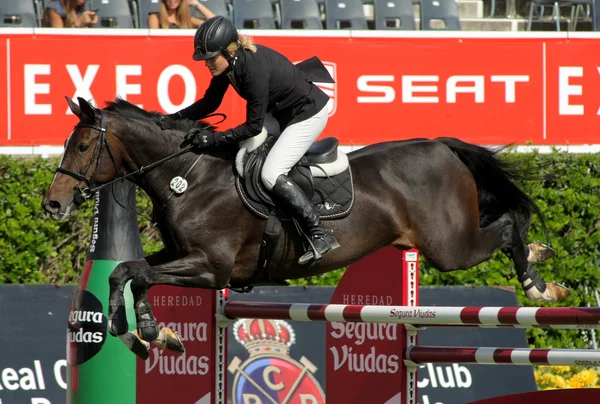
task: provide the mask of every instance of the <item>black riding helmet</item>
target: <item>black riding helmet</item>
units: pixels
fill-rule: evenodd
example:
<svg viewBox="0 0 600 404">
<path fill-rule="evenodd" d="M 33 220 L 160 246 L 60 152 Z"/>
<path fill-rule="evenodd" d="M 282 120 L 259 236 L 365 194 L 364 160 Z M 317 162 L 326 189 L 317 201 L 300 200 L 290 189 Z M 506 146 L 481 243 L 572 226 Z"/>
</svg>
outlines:
<svg viewBox="0 0 600 404">
<path fill-rule="evenodd" d="M 230 57 L 226 50 L 227 47 L 230 43 L 238 41 L 239 37 L 237 30 L 231 21 L 222 16 L 215 16 L 205 21 L 197 30 L 194 39 L 194 49 L 193 60 L 200 61 L 210 59 L 222 53 L 229 61 Z"/>
</svg>

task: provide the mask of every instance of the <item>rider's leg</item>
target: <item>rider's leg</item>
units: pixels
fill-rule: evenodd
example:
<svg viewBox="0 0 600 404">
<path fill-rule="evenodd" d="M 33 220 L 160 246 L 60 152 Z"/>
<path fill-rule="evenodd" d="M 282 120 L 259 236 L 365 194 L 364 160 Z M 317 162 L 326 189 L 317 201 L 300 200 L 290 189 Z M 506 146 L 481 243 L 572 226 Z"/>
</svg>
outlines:
<svg viewBox="0 0 600 404">
<path fill-rule="evenodd" d="M 320 259 L 323 254 L 340 246 L 331 233 L 325 230 L 317 212 L 311 202 L 304 193 L 287 175 L 292 167 L 296 164 L 323 130 L 327 122 L 328 114 L 326 107 L 310 118 L 289 126 L 281 134 L 266 158 L 261 174 L 261 178 L 265 187 L 280 199 L 289 208 L 300 223 L 310 238 L 316 252 L 310 249 L 299 260 L 299 264 L 305 264 L 315 259 Z"/>
</svg>

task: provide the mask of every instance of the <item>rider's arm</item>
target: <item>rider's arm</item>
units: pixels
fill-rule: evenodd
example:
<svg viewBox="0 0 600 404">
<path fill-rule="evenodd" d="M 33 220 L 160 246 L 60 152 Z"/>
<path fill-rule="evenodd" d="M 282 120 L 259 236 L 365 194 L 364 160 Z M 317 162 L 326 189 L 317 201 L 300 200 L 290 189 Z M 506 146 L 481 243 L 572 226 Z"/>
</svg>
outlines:
<svg viewBox="0 0 600 404">
<path fill-rule="evenodd" d="M 214 77 L 213 77 L 203 97 L 191 105 L 175 113 L 172 117 L 178 119 L 184 118 L 194 120 L 203 119 L 207 115 L 213 112 L 220 106 L 229 85 L 229 78 L 224 74 Z"/>
<path fill-rule="evenodd" d="M 240 86 L 245 90 L 242 94 L 247 101 L 246 108 L 246 119 L 245 123 L 221 133 L 221 138 L 218 143 L 235 143 L 249 138 L 258 135 L 262 130 L 265 117 L 268 108 L 269 94 L 269 77 L 268 72 L 264 69 L 259 71 L 255 71 L 251 76 L 246 78 L 245 82 Z"/>
</svg>

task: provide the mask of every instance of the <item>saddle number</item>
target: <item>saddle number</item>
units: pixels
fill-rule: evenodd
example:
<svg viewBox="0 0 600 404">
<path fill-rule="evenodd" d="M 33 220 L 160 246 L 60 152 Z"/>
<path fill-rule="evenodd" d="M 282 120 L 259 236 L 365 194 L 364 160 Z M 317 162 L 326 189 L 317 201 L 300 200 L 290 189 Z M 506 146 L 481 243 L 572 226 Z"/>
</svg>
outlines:
<svg viewBox="0 0 600 404">
<path fill-rule="evenodd" d="M 170 188 L 174 193 L 178 194 L 182 194 L 187 189 L 188 185 L 187 181 L 183 178 L 179 176 L 177 176 L 172 179 L 170 183 Z"/>
</svg>

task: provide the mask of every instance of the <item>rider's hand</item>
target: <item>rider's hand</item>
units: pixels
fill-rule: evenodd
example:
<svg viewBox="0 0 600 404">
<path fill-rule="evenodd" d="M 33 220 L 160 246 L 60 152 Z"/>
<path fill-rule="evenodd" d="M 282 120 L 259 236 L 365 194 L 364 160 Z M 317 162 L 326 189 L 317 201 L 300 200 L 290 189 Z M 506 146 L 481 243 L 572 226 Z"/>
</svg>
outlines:
<svg viewBox="0 0 600 404">
<path fill-rule="evenodd" d="M 218 134 L 209 130 L 195 128 L 186 133 L 185 140 L 191 141 L 193 146 L 199 148 L 210 147 L 216 145 L 218 140 Z"/>
<path fill-rule="evenodd" d="M 188 4 L 190 8 L 191 7 L 195 8 L 199 3 L 199 1 L 197 0 L 188 0 Z"/>
</svg>

